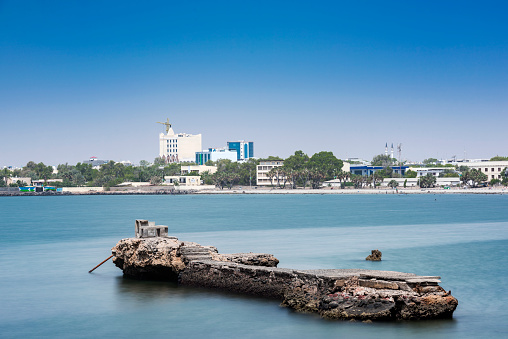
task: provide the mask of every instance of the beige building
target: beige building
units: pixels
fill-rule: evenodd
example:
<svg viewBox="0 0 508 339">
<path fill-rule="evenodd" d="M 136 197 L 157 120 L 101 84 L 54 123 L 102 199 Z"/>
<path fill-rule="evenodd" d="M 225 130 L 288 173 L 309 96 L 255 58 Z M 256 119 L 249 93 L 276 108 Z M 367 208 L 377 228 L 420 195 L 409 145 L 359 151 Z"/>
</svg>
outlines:
<svg viewBox="0 0 508 339">
<path fill-rule="evenodd" d="M 28 186 L 32 185 L 32 179 L 29 177 L 7 177 L 6 179 L 5 177 L 6 185 L 8 186 L 13 183 L 17 183 L 19 181 L 23 183 Z"/>
<path fill-rule="evenodd" d="M 351 164 L 349 162 L 343 161 L 343 167 L 340 169 L 344 172 L 350 172 L 350 168 Z"/>
<path fill-rule="evenodd" d="M 259 165 L 257 165 L 257 179 L 256 181 L 258 186 L 267 186 L 272 185 L 277 182 L 277 178 L 272 178 L 272 179 L 267 175 L 269 171 L 273 168 L 278 167 L 282 167 L 283 165 L 283 161 L 281 160 L 279 161 L 261 161 Z M 278 179 L 281 181 L 284 179 L 282 177 Z"/>
<path fill-rule="evenodd" d="M 277 182 L 277 177 L 273 177 L 272 179 L 267 175 L 270 170 L 275 167 L 282 167 L 284 160 L 278 161 L 261 161 L 259 165 L 257 165 L 257 186 L 264 186 L 275 185 Z M 342 171 L 346 172 L 350 172 L 350 163 L 344 161 L 343 163 Z M 284 176 L 279 176 L 279 182 L 283 182 L 285 178 Z"/>
<path fill-rule="evenodd" d="M 200 152 L 202 149 L 202 138 L 201 134 L 194 135 L 183 133 L 176 134 L 169 124 L 166 134 L 162 133 L 159 136 L 160 146 L 159 157 L 163 158 L 168 163 L 191 162 L 195 162 L 195 156 L 196 152 Z"/>
<path fill-rule="evenodd" d="M 504 168 L 508 167 L 508 161 L 486 161 L 482 162 L 466 162 L 461 165 L 477 169 L 483 173 L 487 175 L 489 181 L 493 179 L 502 179 L 502 172 Z"/>
</svg>

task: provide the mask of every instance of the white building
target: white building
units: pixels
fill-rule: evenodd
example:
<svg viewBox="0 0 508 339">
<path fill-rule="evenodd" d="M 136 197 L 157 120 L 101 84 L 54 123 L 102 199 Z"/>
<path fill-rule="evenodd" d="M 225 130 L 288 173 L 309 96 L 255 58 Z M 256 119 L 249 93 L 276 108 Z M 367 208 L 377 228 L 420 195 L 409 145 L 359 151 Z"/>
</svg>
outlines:
<svg viewBox="0 0 508 339">
<path fill-rule="evenodd" d="M 259 165 L 257 165 L 257 177 L 256 181 L 258 186 L 267 186 L 275 184 L 277 182 L 277 178 L 276 177 L 271 179 L 268 175 L 267 175 L 270 170 L 276 167 L 281 167 L 283 166 L 283 162 L 281 159 L 280 161 L 276 160 L 272 160 L 270 161 L 261 161 Z M 283 181 L 283 177 L 279 177 L 279 181 Z"/>
<path fill-rule="evenodd" d="M 420 176 L 425 176 L 430 173 L 436 177 L 439 177 L 440 174 L 445 172 L 445 170 L 455 170 L 455 168 L 453 167 L 434 167 L 430 168 L 424 167 L 411 167 L 407 170 L 410 170 L 417 173 L 417 178 L 422 177 Z"/>
<path fill-rule="evenodd" d="M 216 166 L 198 165 L 188 165 L 186 166 L 182 165 L 181 168 L 181 175 L 185 175 L 194 172 L 196 172 L 201 175 L 203 173 L 208 171 L 211 175 L 217 172 L 217 168 Z"/>
<path fill-rule="evenodd" d="M 164 183 L 162 183 L 166 185 L 181 186 L 197 186 L 201 185 L 201 181 L 200 176 L 164 176 Z"/>
<path fill-rule="evenodd" d="M 196 153 L 202 150 L 202 138 L 201 134 L 194 135 L 183 133 L 175 134 L 169 123 L 166 124 L 166 134 L 162 133 L 159 136 L 160 146 L 159 157 L 163 158 L 167 163 L 194 162 Z"/>
<path fill-rule="evenodd" d="M 508 161 L 485 161 L 480 162 L 473 162 L 463 163 L 462 166 L 466 166 L 472 169 L 474 168 L 478 170 L 487 175 L 489 181 L 493 179 L 502 179 L 502 172 L 504 168 L 508 167 Z"/>
<path fill-rule="evenodd" d="M 201 152 L 196 152 L 195 157 L 195 162 L 199 165 L 204 165 L 206 162 L 211 161 L 215 162 L 222 159 L 227 159 L 233 162 L 237 162 L 237 152 L 230 150 L 226 148 L 209 148 L 208 151 L 204 150 Z"/>
</svg>

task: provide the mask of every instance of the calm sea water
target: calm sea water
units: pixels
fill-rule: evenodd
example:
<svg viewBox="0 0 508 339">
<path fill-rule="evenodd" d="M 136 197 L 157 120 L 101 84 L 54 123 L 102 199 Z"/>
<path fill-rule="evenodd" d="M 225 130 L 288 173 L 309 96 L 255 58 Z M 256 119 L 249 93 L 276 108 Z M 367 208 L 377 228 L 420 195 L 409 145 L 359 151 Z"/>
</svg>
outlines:
<svg viewBox="0 0 508 339">
<path fill-rule="evenodd" d="M 487 338 L 508 336 L 508 300 L 506 289 L 508 278 L 508 195 L 432 195 L 411 195 L 370 195 L 345 196 L 323 195 L 121 196 L 0 197 L 0 337 L 84 337 L 111 337 L 256 338 L 262 337 L 303 338 L 336 337 Z M 360 268 L 403 271 L 424 275 L 441 275 L 444 289 L 449 290 L 460 301 L 453 320 L 385 323 L 326 321 L 314 315 L 295 313 L 279 306 L 279 302 L 208 290 L 179 287 L 170 283 L 123 280 L 121 271 L 109 262 L 88 275 L 88 271 L 111 254 L 110 250 L 119 239 L 133 236 L 135 218 L 152 220 L 169 226 L 170 233 L 181 239 L 216 246 L 221 253 L 250 252 L 272 252 L 280 261 L 279 267 L 302 268 Z M 369 262 L 364 260 L 373 248 L 383 252 L 383 262 Z"/>
</svg>

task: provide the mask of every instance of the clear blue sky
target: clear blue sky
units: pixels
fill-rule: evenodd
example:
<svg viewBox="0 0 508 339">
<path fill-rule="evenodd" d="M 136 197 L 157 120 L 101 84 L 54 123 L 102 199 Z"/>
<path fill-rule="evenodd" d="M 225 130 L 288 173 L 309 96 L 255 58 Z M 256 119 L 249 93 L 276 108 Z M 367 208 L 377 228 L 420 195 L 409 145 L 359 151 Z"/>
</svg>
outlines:
<svg viewBox="0 0 508 339">
<path fill-rule="evenodd" d="M 277 1 L 16 1 L 0 0 L 0 122 L 2 139 L 0 165 L 23 165 L 31 160 L 54 165 L 67 162 L 72 165 L 91 156 L 119 161 L 153 160 L 158 154 L 158 135 L 164 127 L 154 122 L 170 118 L 176 132 L 203 133 L 203 148 L 225 146 L 226 141 L 242 139 L 255 142 L 256 156 L 278 155 L 285 157 L 300 149 L 311 155 L 322 150 L 331 151 L 338 157 L 361 157 L 367 159 L 384 152 L 384 143 L 403 143 L 402 157 L 413 160 L 456 156 L 474 158 L 508 154 L 508 1 L 396 1 Z"/>
</svg>

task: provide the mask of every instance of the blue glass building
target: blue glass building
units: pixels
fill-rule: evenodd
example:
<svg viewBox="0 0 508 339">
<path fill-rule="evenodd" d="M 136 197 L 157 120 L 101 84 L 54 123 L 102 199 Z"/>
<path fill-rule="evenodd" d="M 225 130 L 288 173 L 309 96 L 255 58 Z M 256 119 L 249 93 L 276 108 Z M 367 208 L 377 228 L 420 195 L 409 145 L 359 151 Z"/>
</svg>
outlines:
<svg viewBox="0 0 508 339">
<path fill-rule="evenodd" d="M 234 142 L 227 142 L 227 148 L 231 151 L 236 151 L 237 153 L 237 160 L 245 160 L 254 157 L 254 142 L 236 141 Z"/>
</svg>

